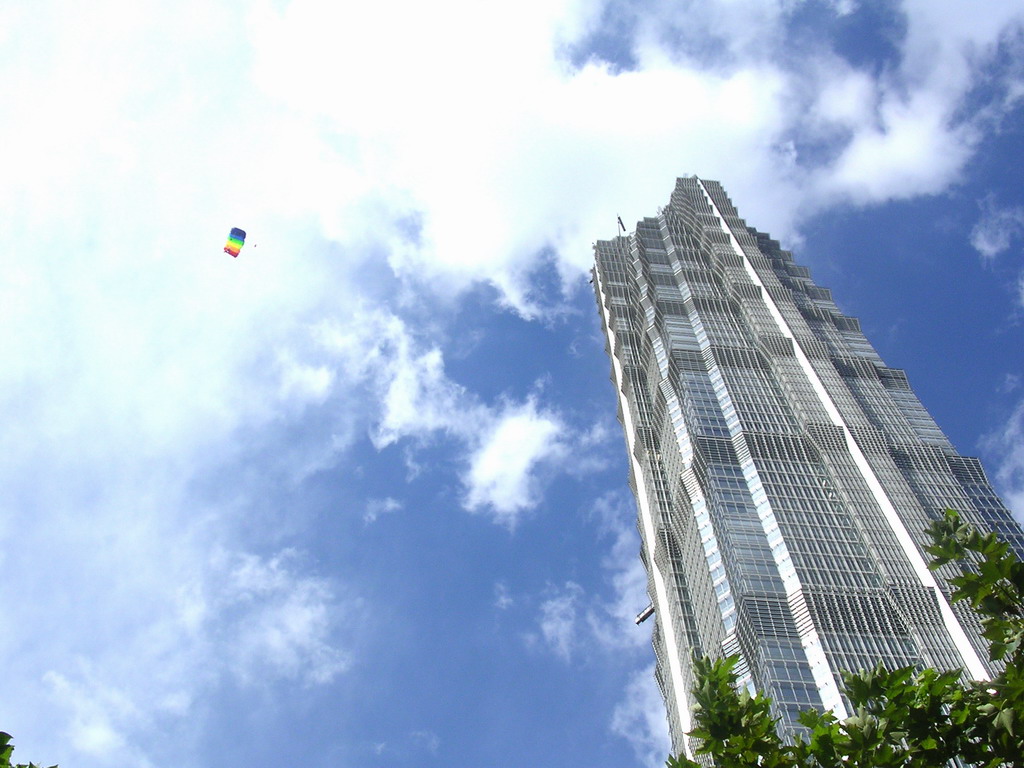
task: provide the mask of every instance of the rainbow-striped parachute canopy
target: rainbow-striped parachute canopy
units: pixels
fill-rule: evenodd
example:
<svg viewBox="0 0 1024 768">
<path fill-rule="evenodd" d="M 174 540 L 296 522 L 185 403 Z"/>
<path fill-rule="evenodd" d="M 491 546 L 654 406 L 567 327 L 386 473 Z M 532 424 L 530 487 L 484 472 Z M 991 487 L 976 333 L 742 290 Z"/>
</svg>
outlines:
<svg viewBox="0 0 1024 768">
<path fill-rule="evenodd" d="M 244 230 L 237 228 L 232 228 L 230 232 L 224 252 L 228 253 L 234 257 L 237 257 L 244 243 L 246 235 Z"/>
</svg>

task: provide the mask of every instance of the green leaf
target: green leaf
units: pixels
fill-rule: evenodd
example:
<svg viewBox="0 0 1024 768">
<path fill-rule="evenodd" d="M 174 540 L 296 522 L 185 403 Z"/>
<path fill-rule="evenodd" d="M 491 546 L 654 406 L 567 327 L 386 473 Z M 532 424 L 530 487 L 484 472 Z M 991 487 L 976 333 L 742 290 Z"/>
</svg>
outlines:
<svg viewBox="0 0 1024 768">
<path fill-rule="evenodd" d="M 1011 708 L 1003 708 L 994 719 L 994 724 L 997 728 L 1001 728 L 1007 731 L 1012 736 L 1014 735 L 1013 730 L 1015 718 L 1015 711 Z"/>
</svg>

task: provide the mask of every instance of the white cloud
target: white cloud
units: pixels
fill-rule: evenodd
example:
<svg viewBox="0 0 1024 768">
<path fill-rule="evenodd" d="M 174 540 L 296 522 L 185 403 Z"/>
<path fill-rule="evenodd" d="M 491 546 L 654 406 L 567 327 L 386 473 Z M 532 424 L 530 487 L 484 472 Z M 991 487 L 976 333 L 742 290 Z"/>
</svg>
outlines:
<svg viewBox="0 0 1024 768">
<path fill-rule="evenodd" d="M 294 360 L 291 354 L 286 352 L 281 354 L 279 362 L 281 370 L 280 397 L 285 400 L 307 401 L 322 405 L 330 393 L 335 380 L 335 372 L 323 365 L 310 365 L 301 363 Z"/>
<path fill-rule="evenodd" d="M 816 119 L 828 125 L 835 124 L 849 131 L 874 119 L 876 102 L 878 98 L 877 83 L 867 74 L 834 60 L 823 63 L 818 73 L 819 81 L 814 107 Z"/>
<path fill-rule="evenodd" d="M 176 520 L 161 509 L 138 507 L 123 514 L 116 504 L 82 505 L 66 518 L 57 515 L 35 522 L 23 518 L 3 543 L 5 566 L 13 575 L 0 590 L 7 622 L 0 650 L 6 664 L 4 726 L 19 733 L 19 745 L 36 753 L 34 745 L 45 740 L 47 760 L 89 766 L 164 764 L 167 742 L 199 738 L 193 722 L 204 717 L 208 699 L 225 685 L 262 689 L 327 684 L 348 667 L 351 632 L 340 625 L 339 617 L 359 614 L 360 601 L 341 595 L 341 585 L 311 575 L 299 556 L 287 551 L 268 557 L 224 549 L 220 542 L 227 538 L 222 521 L 211 521 L 197 508 L 191 521 Z"/>
<path fill-rule="evenodd" d="M 359 315 L 356 324 L 324 323 L 316 330 L 319 345 L 349 377 L 346 389 L 363 382 L 371 388 L 375 422 L 372 437 L 379 449 L 405 439 L 427 441 L 443 433 L 465 449 L 467 469 L 461 478 L 465 488 L 464 506 L 471 511 L 485 511 L 501 524 L 514 527 L 522 513 L 537 503 L 545 474 L 554 471 L 591 471 L 600 465 L 587 451 L 605 435 L 597 429 L 576 437 L 557 412 L 542 408 L 533 394 L 521 402 L 503 400 L 492 407 L 481 402 L 477 396 L 448 377 L 441 349 L 423 340 L 398 317 L 380 310 Z M 563 466 L 570 440 L 577 440 L 581 447 L 580 462 Z"/>
<path fill-rule="evenodd" d="M 1001 496 L 1018 521 L 1024 526 L 1024 401 L 1020 401 L 1002 428 L 987 435 L 983 442 L 986 451 L 993 456 L 993 462 L 996 468 L 994 479 Z"/>
<path fill-rule="evenodd" d="M 383 412 L 376 442 L 381 447 L 396 441 L 399 437 L 445 430 L 458 433 L 470 427 L 459 417 L 460 405 L 472 399 L 465 389 L 446 378 L 441 351 L 435 347 L 420 354 L 411 355 L 404 353 L 402 358 L 395 360 L 389 371 L 391 377 L 381 402 Z"/>
<path fill-rule="evenodd" d="M 364 523 L 369 524 L 375 522 L 381 515 L 390 513 L 398 510 L 402 508 L 402 503 L 396 499 L 389 497 L 381 499 L 372 499 L 368 501 L 363 517 Z"/>
<path fill-rule="evenodd" d="M 387 310 L 359 308 L 351 318 L 325 320 L 316 327 L 314 334 L 318 348 L 336 368 L 345 372 L 345 387 L 349 391 L 362 386 L 369 387 L 372 409 L 368 416 L 375 445 L 382 449 L 404 438 L 427 438 L 439 431 L 464 440 L 471 440 L 480 422 L 488 420 L 486 409 L 477 402 L 475 396 L 446 375 L 442 351 L 431 340 L 414 333 L 400 317 Z"/>
<path fill-rule="evenodd" d="M 985 260 L 991 260 L 1009 249 L 1013 240 L 1024 235 L 1024 207 L 1017 206 L 1005 207 L 998 207 L 992 198 L 987 198 L 981 202 L 982 216 L 972 229 L 970 237 L 971 244 Z"/>
<path fill-rule="evenodd" d="M 601 647 L 611 650 L 622 649 L 647 649 L 650 643 L 650 631 L 648 626 L 637 626 L 634 619 L 650 602 L 647 590 L 647 575 L 639 556 L 639 538 L 635 524 L 636 516 L 635 504 L 622 493 L 610 493 L 595 502 L 594 514 L 600 519 L 605 536 L 612 536 L 612 546 L 602 563 L 613 591 L 611 598 L 592 606 L 588 613 L 588 623 L 595 640 Z"/>
<path fill-rule="evenodd" d="M 472 510 L 488 507 L 497 520 L 513 528 L 520 513 L 536 503 L 539 491 L 537 472 L 538 467 L 551 462 L 560 462 L 567 456 L 567 446 L 564 440 L 566 430 L 557 415 L 541 411 L 532 398 L 522 405 L 511 405 L 495 417 L 494 423 L 470 459 L 470 465 L 464 479 L 467 489 L 466 506 Z"/>
<path fill-rule="evenodd" d="M 229 651 L 232 672 L 248 684 L 277 677 L 296 678 L 307 683 L 327 683 L 350 665 L 349 656 L 330 643 L 333 626 L 339 618 L 334 610 L 335 598 L 327 581 L 297 576 L 286 567 L 295 559 L 295 552 L 286 551 L 267 561 L 250 554 L 226 557 L 227 563 L 217 568 L 224 573 L 221 581 L 225 586 L 211 612 L 219 621 L 238 612 L 237 621 L 218 628 Z M 346 606 L 346 612 L 358 608 L 357 602 Z"/>
<path fill-rule="evenodd" d="M 822 191 L 847 195 L 861 204 L 939 192 L 955 179 L 973 151 L 974 137 L 969 129 L 949 127 L 946 111 L 955 103 L 934 101 L 928 97 L 921 97 L 906 103 L 901 100 L 884 104 L 881 110 L 881 126 L 861 125 L 834 165 L 822 174 Z"/>
<path fill-rule="evenodd" d="M 660 768 L 671 753 L 671 745 L 669 741 L 665 706 L 655 682 L 653 665 L 634 672 L 625 692 L 625 697 L 615 708 L 611 723 L 612 732 L 627 740 L 631 745 L 640 764 L 649 768 Z"/>
<path fill-rule="evenodd" d="M 758 63 L 721 76 L 673 65 L 659 43 L 638 44 L 643 70 L 616 75 L 596 63 L 574 71 L 558 54 L 558 42 L 577 38 L 597 15 L 579 16 L 577 4 L 526 3 L 509 12 L 491 8 L 431 6 L 430 10 L 387 3 L 356 11 L 345 8 L 335 20 L 329 6 L 303 0 L 278 13 L 266 11 L 255 18 L 255 83 L 286 109 L 316 116 L 359 147 L 349 165 L 360 179 L 371 179 L 378 192 L 415 223 L 415 233 L 391 235 L 389 262 L 400 274 L 443 295 L 452 295 L 476 280 L 491 281 L 524 316 L 544 310 L 530 298 L 527 278 L 543 247 L 554 247 L 563 279 L 576 279 L 590 261 L 590 241 L 613 223 L 616 210 L 647 211 L 664 202 L 666 188 L 652 189 L 649 180 L 671 168 L 714 173 L 740 153 L 764 171 L 764 149 L 785 124 L 779 103 L 786 80 L 778 70 Z M 608 108 L 626 100 L 659 105 L 657 120 L 638 120 L 629 111 Z M 387 38 L 361 34 L 337 46 L 335 29 L 352 27 L 354 17 L 362 30 L 388 29 Z M 335 73 L 373 71 L 373 77 L 337 77 Z M 407 20 L 400 31 L 387 21 L 397 15 Z M 653 150 L 637 154 L 638 142 Z M 326 34 L 333 43 L 316 44 Z"/>
<path fill-rule="evenodd" d="M 511 595 L 508 586 L 503 582 L 497 582 L 494 586 L 494 591 L 495 595 L 494 606 L 500 610 L 506 610 L 516 602 Z"/>
<path fill-rule="evenodd" d="M 639 80 L 655 75 L 658 62 L 670 62 L 674 71 L 700 73 L 702 82 L 725 98 L 733 80 L 756 72 L 763 88 L 754 99 L 728 100 L 738 113 L 719 103 L 707 107 L 689 95 L 679 101 L 705 118 L 689 118 L 695 134 L 690 140 L 704 152 L 703 158 L 687 157 L 682 169 L 725 181 L 748 216 L 785 241 L 793 237 L 798 218 L 843 201 L 866 204 L 941 192 L 958 180 L 984 132 L 1011 109 L 1024 77 L 1018 66 L 1003 64 L 991 69 L 999 51 L 1013 47 L 1024 18 L 1017 3 L 1005 0 L 986 9 L 986 14 L 965 14 L 957 3 L 908 2 L 893 10 L 906 20 L 902 38 L 894 27 L 890 35 L 900 57 L 877 74 L 854 66 L 827 48 L 827 35 L 813 42 L 801 39 L 799 60 L 789 57 L 795 44 L 787 27 L 796 7 L 793 3 L 692 3 L 681 13 L 676 6 L 642 12 L 634 50 L 640 62 Z M 728 146 L 746 161 L 760 164 L 749 184 L 743 171 L 715 156 Z M 753 135 L 714 123 L 728 116 L 736 123 L 757 128 Z M 857 11 L 852 3 L 835 3 L 838 16 Z M 801 140 L 829 148 L 802 154 Z M 978 101 L 980 82 L 993 90 Z M 660 108 L 657 119 L 674 121 Z M 966 104 L 969 92 L 976 98 L 974 105 Z"/>
<path fill-rule="evenodd" d="M 902 58 L 897 69 L 873 83 L 873 98 L 866 93 L 862 80 L 854 89 L 854 99 L 840 99 L 840 103 L 861 105 L 846 113 L 846 124 L 853 134 L 835 162 L 817 172 L 820 193 L 849 197 L 860 204 L 941 192 L 959 178 L 988 121 L 1005 112 L 1009 105 L 998 98 L 984 108 L 972 112 L 962 110 L 966 96 L 1012 30 L 1019 30 L 1024 18 L 1017 3 L 1000 1 L 982 14 L 965 14 L 957 3 L 911 1 L 902 5 L 906 20 L 906 34 L 900 45 Z M 832 84 L 821 91 L 828 104 L 835 100 Z M 996 87 L 1008 92 L 1016 80 L 1010 77 Z M 873 112 L 864 108 L 873 102 Z"/>
<path fill-rule="evenodd" d="M 831 0 L 831 4 L 838 16 L 846 16 L 855 12 L 860 6 L 858 0 Z"/>
<path fill-rule="evenodd" d="M 569 581 L 560 589 L 549 589 L 550 597 L 543 601 L 540 607 L 539 626 L 542 637 L 548 648 L 565 661 L 569 662 L 577 643 L 577 607 L 584 594 L 582 587 L 575 582 Z"/>
<path fill-rule="evenodd" d="M 128 746 L 116 722 L 133 719 L 138 715 L 136 704 L 129 700 L 122 691 L 108 687 L 90 680 L 73 682 L 62 674 L 50 671 L 43 676 L 43 683 L 50 688 L 58 702 L 72 712 L 68 733 L 71 744 L 78 750 L 90 756 L 103 758 L 112 755 L 131 755 L 138 764 L 145 765 L 153 764 L 147 758 Z"/>
<path fill-rule="evenodd" d="M 612 492 L 595 501 L 591 516 L 601 536 L 612 541 L 602 563 L 611 595 L 589 594 L 577 582 L 569 581 L 559 588 L 549 586 L 540 605 L 537 620 L 540 633 L 525 636 L 529 646 L 542 641 L 545 648 L 567 663 L 592 660 L 600 654 L 620 664 L 650 656 L 650 625 L 635 625 L 635 615 L 647 605 L 647 576 L 638 555 L 639 540 L 635 527 L 635 508 L 625 492 Z M 611 732 L 629 742 L 640 764 L 654 768 L 662 766 L 670 751 L 665 707 L 655 681 L 653 664 L 631 672 L 621 701 L 615 705 L 609 725 Z"/>
<path fill-rule="evenodd" d="M 806 50 L 797 71 L 769 62 L 787 44 L 785 29 L 792 3 L 708 3 L 637 14 L 636 70 L 617 74 L 595 63 L 575 70 L 559 55 L 565 44 L 580 40 L 600 18 L 600 4 L 528 2 L 507 10 L 464 3 L 422 6 L 395 1 L 363 7 L 300 0 L 281 6 L 196 3 L 185 16 L 146 2 L 130 10 L 109 0 L 82 10 L 13 15 L 19 41 L 6 60 L 20 75 L 7 80 L 4 145 L 20 148 L 7 172 L 27 194 L 1 201 L 12 232 L 51 228 L 61 243 L 157 243 L 144 254 L 129 249 L 122 265 L 154 267 L 148 256 L 159 255 L 158 283 L 181 272 L 181 255 L 203 252 L 230 222 L 249 225 L 257 250 L 247 245 L 237 288 L 284 309 L 316 307 L 324 286 L 345 287 L 363 264 L 368 243 L 409 282 L 451 296 L 477 280 L 492 282 L 525 315 L 543 311 L 529 296 L 528 277 L 541 249 L 553 246 L 563 278 L 575 279 L 590 260 L 589 242 L 613 225 L 615 211 L 629 218 L 663 204 L 669 182 L 652 187 L 650 179 L 687 170 L 724 179 L 754 218 L 782 237 L 792 233 L 795 217 L 838 197 L 867 202 L 939 191 L 959 175 L 977 140 L 977 125 L 955 118 L 983 63 L 1021 18 L 1016 3 L 1000 2 L 969 18 L 937 3 L 907 3 L 902 63 L 879 79 L 854 70 L 823 49 Z M 818 123 L 842 125 L 847 142 L 834 164 L 800 171 L 780 148 L 792 130 L 815 130 Z M 667 27 L 720 42 L 730 61 L 708 72 L 675 43 L 653 32 Z M 334 270 L 302 250 L 313 232 L 339 243 L 344 270 Z M 197 318 L 201 330 L 258 328 L 266 312 L 224 329 L 221 306 L 215 316 Z M 213 296 L 239 297 L 228 284 L 209 291 L 188 280 L 203 309 Z M 655 105 L 657 118 L 639 119 L 630 111 L 608 107 L 628 102 Z M 218 229 L 201 233 L 182 223 L 209 220 Z M 59 66 L 39 57 L 42 50 L 64 51 Z M 113 208 L 128 213 L 117 223 L 105 213 Z M 852 4 L 840 1 L 835 12 L 849 15 Z"/>
<path fill-rule="evenodd" d="M 434 732 L 429 730 L 417 730 L 410 734 L 413 743 L 433 755 L 436 755 L 441 743 L 440 737 Z"/>
<path fill-rule="evenodd" d="M 602 497 L 594 503 L 592 518 L 601 536 L 611 540 L 611 545 L 602 563 L 611 595 L 589 593 L 578 583 L 569 580 L 561 587 L 547 586 L 536 617 L 539 633 L 524 636 L 528 646 L 540 645 L 566 663 L 592 662 L 596 658 L 613 659 L 615 664 L 627 666 L 650 655 L 650 625 L 635 626 L 634 616 L 647 605 L 646 575 L 638 555 L 638 535 L 634 525 L 635 509 L 625 492 L 613 492 Z M 611 733 L 624 739 L 630 744 L 640 764 L 652 768 L 662 766 L 670 751 L 665 707 L 655 681 L 653 664 L 631 671 L 622 699 L 615 705 L 609 724 Z"/>
<path fill-rule="evenodd" d="M 602 654 L 622 655 L 623 651 L 645 653 L 650 646 L 650 625 L 636 626 L 634 617 L 649 604 L 646 572 L 639 557 L 639 540 L 635 525 L 635 507 L 623 492 L 610 492 L 596 501 L 592 513 L 602 539 L 611 539 L 611 545 L 601 563 L 608 589 L 589 593 L 578 583 L 570 581 L 562 588 L 547 587 L 537 620 L 546 646 L 566 662 L 570 662 L 577 651 L 586 657 Z M 527 636 L 528 643 L 537 642 L 535 637 Z"/>
</svg>

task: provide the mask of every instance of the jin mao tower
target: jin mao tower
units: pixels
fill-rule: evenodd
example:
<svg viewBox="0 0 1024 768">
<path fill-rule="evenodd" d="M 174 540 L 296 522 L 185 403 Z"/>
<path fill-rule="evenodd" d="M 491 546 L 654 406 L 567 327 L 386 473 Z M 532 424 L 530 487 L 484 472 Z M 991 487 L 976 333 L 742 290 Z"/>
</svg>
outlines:
<svg viewBox="0 0 1024 768">
<path fill-rule="evenodd" d="M 638 223 L 634 234 L 595 243 L 594 282 L 626 439 L 653 615 L 657 681 L 665 698 L 674 752 L 690 751 L 690 654 L 740 655 L 740 680 L 770 694 L 784 730 L 796 727 L 797 713 L 811 706 L 845 712 L 838 672 L 883 664 L 962 668 L 975 680 L 991 675 L 979 622 L 967 606 L 949 602 L 948 571 L 929 572 L 925 529 L 949 507 L 982 529 L 996 531 L 1024 553 L 1024 535 L 990 485 L 977 458 L 960 456 L 917 399 L 903 370 L 887 367 L 862 333 L 857 319 L 846 315 L 776 241 L 746 225 L 717 181 L 680 178 L 666 208 Z"/>
</svg>

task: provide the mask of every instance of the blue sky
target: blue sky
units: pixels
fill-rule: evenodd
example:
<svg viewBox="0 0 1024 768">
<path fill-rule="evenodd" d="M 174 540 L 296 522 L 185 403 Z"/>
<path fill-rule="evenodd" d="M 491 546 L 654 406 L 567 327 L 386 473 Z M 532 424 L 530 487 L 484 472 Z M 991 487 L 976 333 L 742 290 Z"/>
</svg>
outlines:
<svg viewBox="0 0 1024 768">
<path fill-rule="evenodd" d="M 1024 106 L 1024 12 L 1018 2 L 989 2 L 983 15 L 966 2 L 704 2 L 330 3 L 313 0 L 14 2 L 0 6 L 0 255 L 0 402 L 1 728 L 15 734 L 18 757 L 68 766 L 432 766 L 661 766 L 669 744 L 651 673 L 650 627 L 631 623 L 646 604 L 621 436 L 588 275 L 592 242 L 657 211 L 685 172 L 721 181 L 748 222 L 782 240 L 862 325 L 888 364 L 905 368 L 919 395 L 962 452 L 979 456 L 1019 518 L 1024 514 Z M 250 233 L 237 261 L 220 252 L 230 226 Z"/>
</svg>

